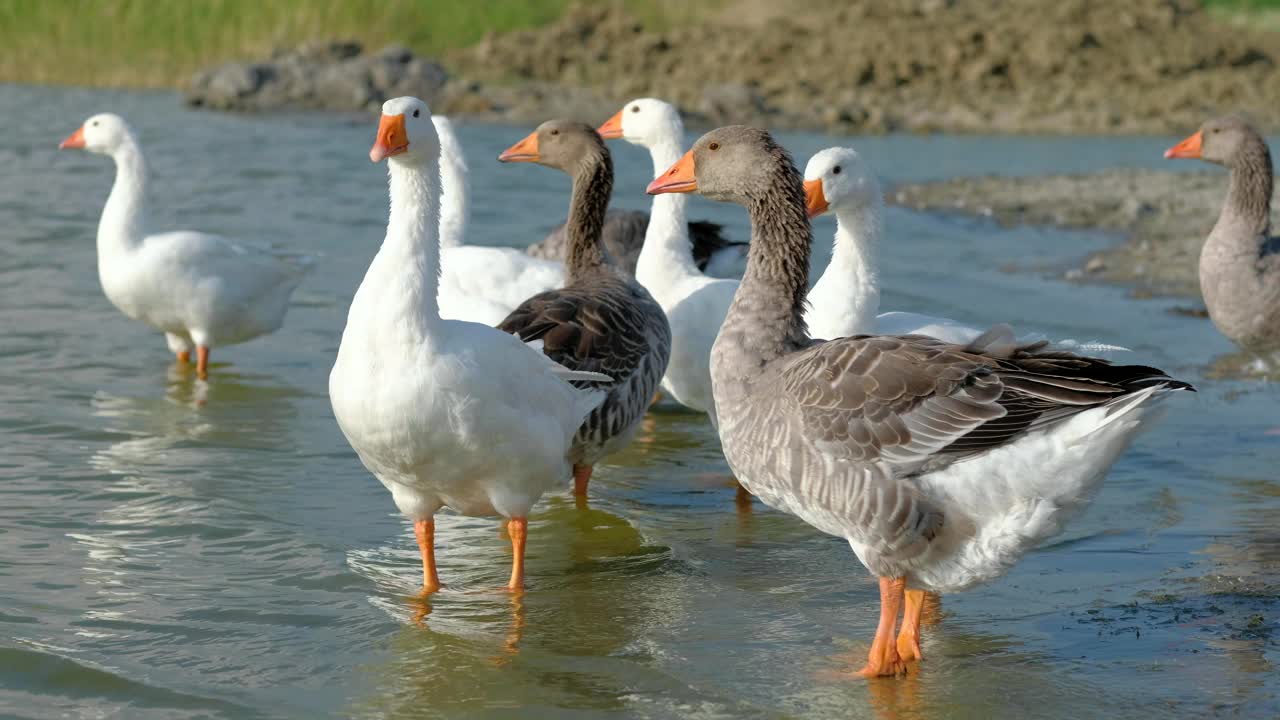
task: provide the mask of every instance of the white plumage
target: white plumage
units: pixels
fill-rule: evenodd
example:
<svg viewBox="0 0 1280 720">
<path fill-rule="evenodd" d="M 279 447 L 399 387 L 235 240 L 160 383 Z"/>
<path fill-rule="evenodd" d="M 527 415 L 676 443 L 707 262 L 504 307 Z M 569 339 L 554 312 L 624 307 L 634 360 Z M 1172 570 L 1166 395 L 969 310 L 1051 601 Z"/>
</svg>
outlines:
<svg viewBox="0 0 1280 720">
<path fill-rule="evenodd" d="M 145 162 L 132 132 L 121 117 L 107 113 L 92 116 L 59 146 L 109 155 L 117 165 L 117 176 L 103 211 L 97 235 L 99 277 L 106 297 L 123 313 L 164 333 L 170 349 L 181 356 L 203 348 L 200 371 L 206 371 L 204 355 L 209 348 L 240 343 L 277 330 L 282 324 L 292 292 L 310 270 L 314 260 L 308 256 L 281 254 L 233 242 L 220 236 L 184 230 L 146 236 L 144 205 L 146 182 Z"/>
<path fill-rule="evenodd" d="M 390 491 L 398 508 L 416 523 L 424 556 L 424 585 L 435 588 L 434 559 L 427 571 L 428 541 L 424 543 L 424 529 L 441 506 L 474 516 L 498 515 L 522 521 L 543 492 L 564 486 L 571 473 L 565 454 L 582 419 L 604 399 L 605 392 L 576 389 L 565 380 L 601 380 L 597 373 L 577 373 L 560 366 L 511 335 L 479 323 L 442 319 L 436 302 L 439 258 L 437 201 L 439 146 L 424 103 L 414 98 L 401 98 L 384 103 L 382 124 L 372 157 L 389 156 L 391 207 L 387 236 L 353 299 L 329 385 L 335 418 L 365 465 Z M 519 587 L 524 579 L 513 569 L 511 587 Z M 521 530 L 517 565 L 522 568 L 523 535 Z"/>
</svg>

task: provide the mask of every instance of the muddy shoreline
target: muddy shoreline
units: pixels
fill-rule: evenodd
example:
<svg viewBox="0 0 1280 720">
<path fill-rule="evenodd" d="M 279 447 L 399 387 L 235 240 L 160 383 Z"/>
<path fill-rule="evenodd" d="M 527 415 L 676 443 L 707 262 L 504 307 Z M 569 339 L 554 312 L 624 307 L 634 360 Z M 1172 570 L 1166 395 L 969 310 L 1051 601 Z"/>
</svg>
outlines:
<svg viewBox="0 0 1280 720">
<path fill-rule="evenodd" d="M 1061 228 L 1115 233 L 1120 239 L 1116 245 L 1088 256 L 1078 269 L 1067 272 L 1070 278 L 1129 284 L 1140 294 L 1172 295 L 1199 299 L 1198 261 L 1201 245 L 1217 218 L 1227 190 L 1227 175 L 1221 171 L 1187 172 L 1118 169 L 1100 173 L 1029 178 L 985 177 L 902 185 L 892 189 L 886 197 L 890 203 L 919 210 L 988 217 L 1003 225 L 1032 224 Z M 1280 223 L 1280 213 L 1273 209 L 1273 223 Z M 1280 209 L 1280 198 L 1272 206 Z"/>
</svg>

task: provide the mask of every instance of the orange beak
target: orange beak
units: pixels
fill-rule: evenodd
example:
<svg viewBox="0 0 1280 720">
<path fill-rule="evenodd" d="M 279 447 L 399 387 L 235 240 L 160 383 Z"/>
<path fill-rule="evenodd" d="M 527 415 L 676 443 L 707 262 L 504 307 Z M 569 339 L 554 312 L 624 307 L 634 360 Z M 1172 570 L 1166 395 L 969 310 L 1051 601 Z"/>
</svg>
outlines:
<svg viewBox="0 0 1280 720">
<path fill-rule="evenodd" d="M 600 136 L 605 139 L 618 139 L 623 138 L 623 115 L 624 109 L 620 110 L 599 127 L 597 131 Z"/>
<path fill-rule="evenodd" d="M 682 156 L 672 167 L 657 178 L 648 185 L 646 192 L 652 195 L 666 193 L 684 193 L 697 191 L 697 186 L 693 153 L 692 148 Z"/>
<path fill-rule="evenodd" d="M 1201 158 L 1202 131 L 1198 131 L 1164 152 L 1165 159 L 1176 158 Z"/>
<path fill-rule="evenodd" d="M 59 144 L 58 149 L 77 149 L 84 148 L 86 144 L 84 133 L 84 127 L 81 126 Z"/>
<path fill-rule="evenodd" d="M 827 200 L 826 202 L 822 179 L 804 181 L 803 185 L 806 199 L 806 210 L 810 218 L 816 217 L 826 212 L 829 208 Z"/>
<path fill-rule="evenodd" d="M 537 162 L 539 158 L 538 138 L 536 130 L 520 141 L 510 147 L 499 155 L 498 160 L 502 162 Z"/>
<path fill-rule="evenodd" d="M 386 158 L 406 152 L 409 146 L 405 124 L 405 118 L 403 114 L 392 116 L 382 114 L 375 141 L 369 153 L 371 162 L 377 163 Z"/>
</svg>

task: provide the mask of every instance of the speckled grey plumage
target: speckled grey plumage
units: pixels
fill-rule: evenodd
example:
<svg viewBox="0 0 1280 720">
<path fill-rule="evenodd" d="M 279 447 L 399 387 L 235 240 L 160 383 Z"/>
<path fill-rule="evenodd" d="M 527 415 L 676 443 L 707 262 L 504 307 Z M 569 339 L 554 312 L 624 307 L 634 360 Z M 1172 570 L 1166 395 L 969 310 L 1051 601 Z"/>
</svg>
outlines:
<svg viewBox="0 0 1280 720">
<path fill-rule="evenodd" d="M 1264 354 L 1280 353 L 1280 237 L 1272 236 L 1270 225 L 1270 205 L 1273 187 L 1273 169 L 1269 149 L 1261 136 L 1243 120 L 1228 117 L 1208 121 L 1202 128 L 1201 158 L 1225 166 L 1230 170 L 1229 190 L 1222 210 L 1202 249 L 1199 264 L 1201 290 L 1211 318 L 1221 332 L 1244 349 Z"/>
<path fill-rule="evenodd" d="M 552 120 L 539 127 L 541 163 L 566 171 L 574 178 L 569 214 L 565 288 L 537 294 L 514 310 L 498 327 L 527 341 L 540 340 L 544 353 L 566 367 L 603 373 L 614 379 L 607 398 L 584 422 L 568 455 L 572 463 L 590 465 L 625 446 L 634 436 L 666 369 L 671 347 L 671 332 L 664 312 L 642 286 L 610 265 L 601 241 L 604 218 L 613 184 L 612 163 L 607 148 L 591 126 Z"/>
<path fill-rule="evenodd" d="M 997 328 L 964 347 L 921 336 L 859 336 L 822 342 L 808 338 L 803 317 L 811 236 L 800 176 L 788 154 L 763 130 L 734 126 L 710 132 L 693 146 L 699 193 L 745 205 L 751 215 L 752 237 L 748 268 L 713 348 L 711 370 L 723 450 L 736 476 L 753 494 L 829 533 L 848 537 L 869 569 L 881 576 L 908 575 L 947 521 L 944 508 L 931 501 L 911 479 L 1018 440 L 1033 431 L 1090 409 L 1135 398 L 1144 403 L 1144 392 L 1191 388 L 1155 369 L 1141 366 L 1114 366 L 1103 360 L 1048 350 L 1043 344 L 1016 347 L 1007 328 Z"/>
</svg>

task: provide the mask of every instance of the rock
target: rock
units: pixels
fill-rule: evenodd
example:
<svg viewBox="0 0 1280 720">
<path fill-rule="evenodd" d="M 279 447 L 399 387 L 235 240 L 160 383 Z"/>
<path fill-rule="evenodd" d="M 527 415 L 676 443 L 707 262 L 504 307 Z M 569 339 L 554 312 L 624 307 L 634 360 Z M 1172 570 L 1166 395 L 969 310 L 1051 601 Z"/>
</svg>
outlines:
<svg viewBox="0 0 1280 720">
<path fill-rule="evenodd" d="M 245 99 L 256 92 L 275 75 L 271 66 L 266 64 L 252 64 L 228 63 L 200 73 L 193 78 L 187 98 L 189 104 L 220 109 L 233 109 Z"/>
<path fill-rule="evenodd" d="M 375 108 L 387 99 L 412 94 L 432 104 L 448 81 L 448 74 L 439 63 L 414 56 L 407 48 L 391 46 L 371 54 L 363 54 L 359 43 L 341 41 L 309 44 L 293 50 L 273 52 L 270 60 L 259 63 L 229 63 L 195 74 L 185 95 L 187 104 L 215 109 L 263 111 L 304 108 L 340 110 L 363 110 Z"/>
</svg>

